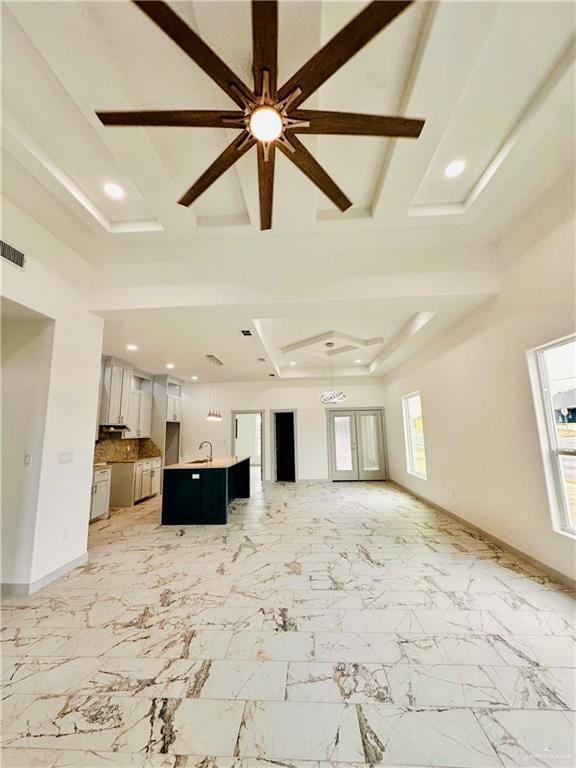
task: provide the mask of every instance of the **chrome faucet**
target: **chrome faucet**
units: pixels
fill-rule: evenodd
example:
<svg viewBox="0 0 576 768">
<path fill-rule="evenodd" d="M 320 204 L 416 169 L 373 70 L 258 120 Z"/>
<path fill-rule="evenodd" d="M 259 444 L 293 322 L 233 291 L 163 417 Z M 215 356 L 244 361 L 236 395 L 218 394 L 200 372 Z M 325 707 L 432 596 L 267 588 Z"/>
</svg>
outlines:
<svg viewBox="0 0 576 768">
<path fill-rule="evenodd" d="M 209 460 L 211 463 L 213 460 L 213 447 L 211 442 L 207 441 L 203 441 L 199 446 L 198 450 L 202 449 L 204 445 L 208 445 L 210 449 Z"/>
</svg>

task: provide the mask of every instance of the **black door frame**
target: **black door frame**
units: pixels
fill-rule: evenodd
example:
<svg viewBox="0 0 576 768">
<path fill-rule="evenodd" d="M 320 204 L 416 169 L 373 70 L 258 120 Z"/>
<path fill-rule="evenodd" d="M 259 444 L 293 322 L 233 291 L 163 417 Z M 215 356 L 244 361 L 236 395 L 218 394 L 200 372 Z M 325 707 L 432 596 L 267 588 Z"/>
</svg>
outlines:
<svg viewBox="0 0 576 768">
<path fill-rule="evenodd" d="M 298 450 L 297 427 L 297 409 L 275 409 L 270 411 L 271 419 L 271 449 L 272 453 L 271 460 L 271 477 L 273 482 L 277 482 L 276 449 L 276 436 L 275 415 L 278 413 L 293 413 L 294 441 L 294 452 L 295 474 L 295 482 L 298 482 Z"/>
</svg>

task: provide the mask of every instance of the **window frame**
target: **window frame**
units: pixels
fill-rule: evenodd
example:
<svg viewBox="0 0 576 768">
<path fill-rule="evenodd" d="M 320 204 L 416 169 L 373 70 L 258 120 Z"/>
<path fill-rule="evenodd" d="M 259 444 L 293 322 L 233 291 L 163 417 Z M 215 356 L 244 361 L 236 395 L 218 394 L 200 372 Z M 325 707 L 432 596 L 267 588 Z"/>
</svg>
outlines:
<svg viewBox="0 0 576 768">
<path fill-rule="evenodd" d="M 576 539 L 576 526 L 572 525 L 569 500 L 561 465 L 561 456 L 576 456 L 576 449 L 559 448 L 554 417 L 554 410 L 545 358 L 545 352 L 572 342 L 576 341 L 576 333 L 561 338 L 531 350 L 532 362 L 536 372 L 532 382 L 537 385 L 537 395 L 534 399 L 537 406 L 537 417 L 539 417 L 539 430 L 542 456 L 544 464 L 553 527 L 558 532 Z"/>
<path fill-rule="evenodd" d="M 421 473 L 415 468 L 414 461 L 414 448 L 412 440 L 412 435 L 410 427 L 410 417 L 408 405 L 411 398 L 419 397 L 421 415 L 423 412 L 422 403 L 422 399 L 419 389 L 402 396 L 402 404 L 404 431 L 404 435 L 406 458 L 406 469 L 409 474 L 423 480 L 428 480 L 428 467 L 426 462 L 426 469 L 425 473 Z M 426 460 L 426 454 L 424 430 L 423 427 L 422 432 L 425 462 Z"/>
</svg>

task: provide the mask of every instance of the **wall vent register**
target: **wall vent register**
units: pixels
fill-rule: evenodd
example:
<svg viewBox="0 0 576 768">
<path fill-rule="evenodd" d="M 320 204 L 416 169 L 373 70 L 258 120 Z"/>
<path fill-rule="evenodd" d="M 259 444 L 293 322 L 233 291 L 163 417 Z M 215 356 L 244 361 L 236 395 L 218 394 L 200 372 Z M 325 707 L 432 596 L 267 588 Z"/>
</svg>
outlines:
<svg viewBox="0 0 576 768">
<path fill-rule="evenodd" d="M 24 254 L 4 241 L 0 240 L 0 252 L 3 259 L 24 270 L 25 258 Z"/>
</svg>

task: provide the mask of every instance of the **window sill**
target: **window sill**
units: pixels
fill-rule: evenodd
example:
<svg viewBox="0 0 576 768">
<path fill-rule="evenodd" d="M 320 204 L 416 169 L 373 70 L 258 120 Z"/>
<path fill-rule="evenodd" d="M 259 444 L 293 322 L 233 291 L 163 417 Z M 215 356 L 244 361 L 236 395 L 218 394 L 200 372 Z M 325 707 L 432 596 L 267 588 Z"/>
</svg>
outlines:
<svg viewBox="0 0 576 768">
<path fill-rule="evenodd" d="M 409 469 L 408 468 L 407 473 L 412 476 L 422 480 L 427 480 L 427 475 L 421 474 L 416 472 Z"/>
</svg>

